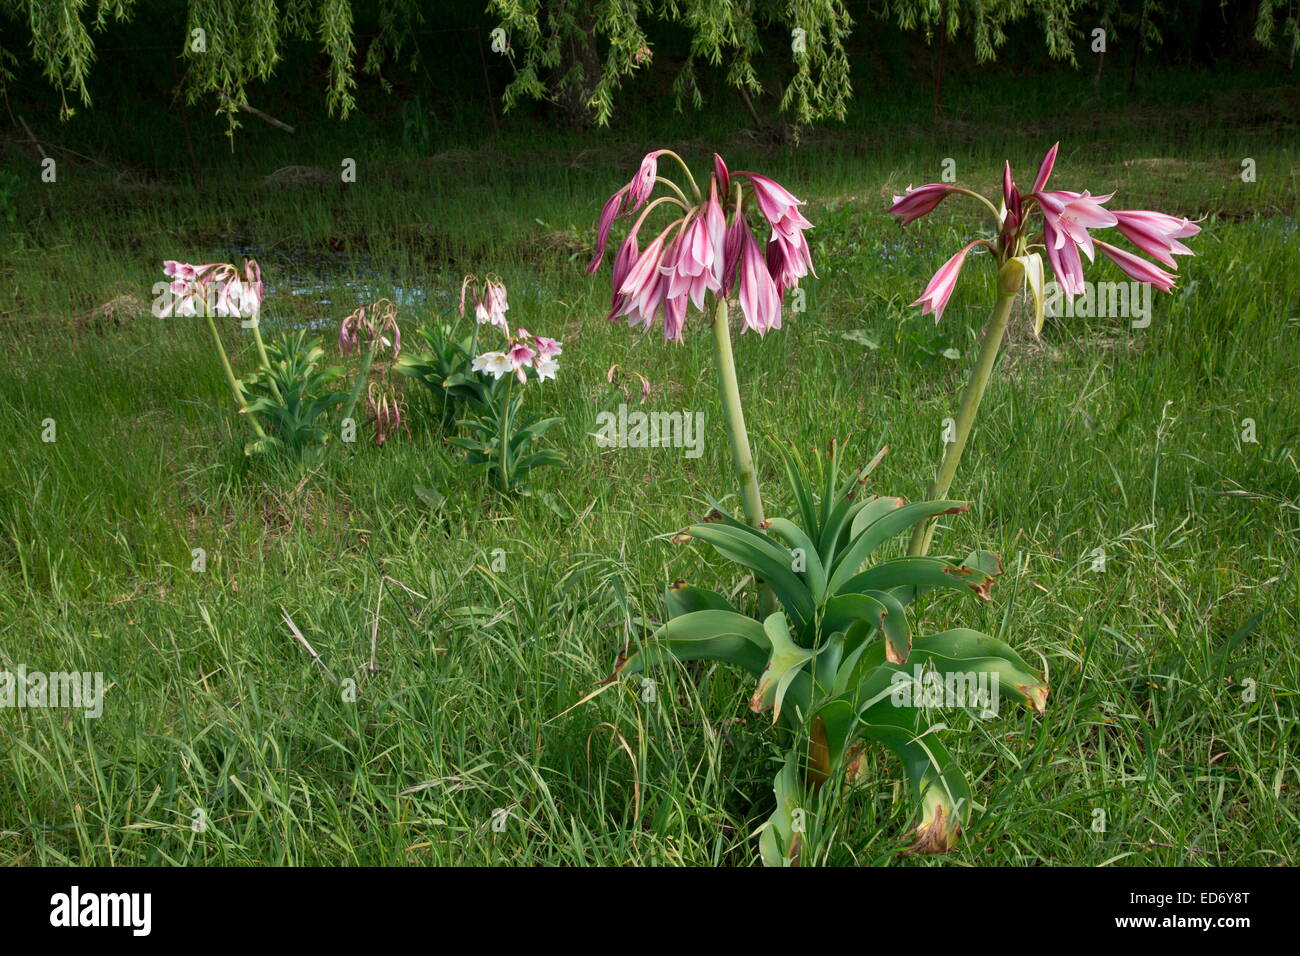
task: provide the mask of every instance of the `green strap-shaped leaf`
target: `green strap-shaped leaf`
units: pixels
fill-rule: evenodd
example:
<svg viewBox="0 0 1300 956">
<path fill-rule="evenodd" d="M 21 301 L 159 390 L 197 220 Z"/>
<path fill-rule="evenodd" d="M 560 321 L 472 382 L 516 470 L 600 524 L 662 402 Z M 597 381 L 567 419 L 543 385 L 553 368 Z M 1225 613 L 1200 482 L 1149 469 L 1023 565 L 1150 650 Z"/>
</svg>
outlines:
<svg viewBox="0 0 1300 956">
<path fill-rule="evenodd" d="M 715 660 L 739 666 L 755 677 L 761 676 L 767 664 L 768 655 L 750 641 L 737 635 L 728 634 L 682 641 L 660 640 L 621 659 L 606 682 L 622 674 L 636 674 L 660 665 L 667 661 Z"/>
<path fill-rule="evenodd" d="M 889 496 L 875 497 L 861 503 L 860 507 L 852 509 L 852 523 L 850 527 L 850 540 L 856 539 L 872 524 L 877 520 L 887 514 L 905 507 L 907 503 L 904 498 Z"/>
<path fill-rule="evenodd" d="M 961 828 L 970 817 L 972 792 L 964 773 L 935 733 L 931 732 L 922 712 L 916 708 L 895 706 L 891 700 L 883 700 L 867 708 L 862 715 L 859 727 L 862 734 L 883 744 L 895 752 L 903 762 L 912 797 L 920 809 L 920 821 L 915 832 L 914 849 L 928 853 L 943 853 L 952 847 Z"/>
<path fill-rule="evenodd" d="M 645 647 L 620 660 L 606 682 L 610 681 L 624 671 L 637 672 L 671 658 L 684 661 L 700 659 L 723 660 L 738 665 L 755 675 L 761 675 L 769 664 L 770 642 L 762 623 L 731 610 L 707 609 L 687 613 L 668 621 L 656 630 Z"/>
<path fill-rule="evenodd" d="M 799 752 L 795 750 L 788 755 L 784 764 L 774 779 L 775 810 L 760 830 L 759 839 L 760 856 L 764 866 L 775 867 L 797 865 L 800 851 L 801 834 L 794 831 L 794 814 L 800 807 L 804 793 L 799 780 Z"/>
<path fill-rule="evenodd" d="M 738 613 L 736 609 L 725 597 L 718 593 L 679 582 L 666 590 L 665 599 L 669 619 L 674 619 L 695 611 L 706 610 L 720 610 Z"/>
<path fill-rule="evenodd" d="M 969 503 L 954 501 L 936 501 L 911 504 L 885 514 L 870 524 L 857 536 L 852 539 L 832 570 L 828 588 L 829 593 L 837 593 L 842 585 L 859 571 L 864 563 L 882 543 L 922 520 L 939 514 L 963 512 L 969 508 Z"/>
<path fill-rule="evenodd" d="M 886 659 L 891 663 L 900 664 L 906 663 L 911 649 L 911 630 L 905 608 L 893 595 L 883 591 L 868 592 L 867 596 L 875 599 L 883 605 L 886 610 L 881 619 L 881 627 L 884 638 Z"/>
<path fill-rule="evenodd" d="M 968 592 L 982 600 L 989 600 L 989 590 L 995 578 L 977 567 L 957 565 L 939 558 L 909 556 L 886 560 L 852 577 L 841 586 L 838 593 L 858 593 L 870 590 L 890 590 L 894 588 L 910 588 L 906 595 L 894 594 L 902 603 L 909 603 L 917 595 L 938 587 Z"/>
<path fill-rule="evenodd" d="M 826 593 L 827 577 L 817 547 L 804 531 L 788 519 L 778 517 L 769 519 L 768 523 L 771 531 L 779 537 L 792 549 L 798 549 L 803 553 L 804 576 L 810 590 L 813 604 L 820 604 Z M 793 560 L 790 566 L 793 572 Z"/>
<path fill-rule="evenodd" d="M 998 639 L 974 630 L 959 628 L 917 638 L 913 646 L 913 657 L 929 664 L 942 673 L 959 672 L 976 674 L 986 672 L 997 676 L 1000 694 L 1005 693 L 1041 714 L 1045 711 L 1049 688 L 1040 675 L 1031 669 L 1011 647 Z"/>
<path fill-rule="evenodd" d="M 891 595 L 881 590 L 868 593 L 838 594 L 826 602 L 820 624 L 822 633 L 848 629 L 849 625 L 857 621 L 867 622 L 873 627 L 880 629 L 885 641 L 885 655 L 890 662 L 901 663 L 906 661 L 911 644 L 910 631 L 905 608 Z"/>
<path fill-rule="evenodd" d="M 659 627 L 654 634 L 655 639 L 683 642 L 728 634 L 744 638 L 763 651 L 769 651 L 771 647 L 769 635 L 763 624 L 752 618 L 734 611 L 715 609 L 706 609 L 688 613 L 672 619 Z"/>
<path fill-rule="evenodd" d="M 788 612 L 802 623 L 811 619 L 814 607 L 808 587 L 790 570 L 788 554 L 775 542 L 762 536 L 760 540 L 743 531 L 723 525 L 692 525 L 688 530 L 689 535 L 711 544 L 720 554 L 755 571 L 771 588 Z"/>
<path fill-rule="evenodd" d="M 816 655 L 816 651 L 798 646 L 791 638 L 786 614 L 778 611 L 768 616 L 762 626 L 771 644 L 771 656 L 750 702 L 752 712 L 760 713 L 770 708 L 773 710 L 773 723 L 779 718 L 786 691 L 797 676 L 802 673 L 806 663 Z"/>
</svg>

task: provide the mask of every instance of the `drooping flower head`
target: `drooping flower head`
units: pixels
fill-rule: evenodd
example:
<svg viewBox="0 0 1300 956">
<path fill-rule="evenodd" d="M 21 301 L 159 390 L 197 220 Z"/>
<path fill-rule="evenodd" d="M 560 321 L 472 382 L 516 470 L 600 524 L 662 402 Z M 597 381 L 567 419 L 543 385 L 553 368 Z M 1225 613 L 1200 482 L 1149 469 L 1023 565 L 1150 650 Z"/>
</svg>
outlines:
<svg viewBox="0 0 1300 956">
<path fill-rule="evenodd" d="M 397 307 L 390 299 L 381 299 L 367 307 L 360 307 L 344 319 L 340 326 L 338 341 L 340 352 L 345 355 L 371 348 L 390 350 L 394 358 L 401 352 L 401 334 L 397 319 Z"/>
<path fill-rule="evenodd" d="M 1043 280 L 1043 252 L 1062 291 L 1070 297 L 1084 292 L 1083 255 L 1091 262 L 1098 249 L 1132 279 L 1169 293 L 1174 286 L 1176 263 L 1172 256 L 1193 254 L 1181 240 L 1198 234 L 1201 227 L 1188 219 L 1150 211 L 1113 211 L 1105 207 L 1114 194 L 1094 195 L 1088 191 L 1050 190 L 1046 186 L 1054 170 L 1059 143 L 1045 153 L 1031 190 L 1024 194 L 1016 187 L 1009 162 L 1003 167 L 1001 207 L 996 207 L 977 193 L 955 185 L 927 184 L 896 197 L 888 212 L 905 225 L 929 213 L 947 196 L 957 192 L 983 201 L 998 223 L 996 239 L 975 239 L 947 261 L 931 279 L 921 297 L 912 304 L 923 306 L 923 315 L 933 312 L 938 322 L 949 299 L 967 254 L 978 245 L 987 248 L 1001 268 L 1014 261 L 1020 263 L 1037 305 L 1036 331 L 1042 324 Z M 1168 272 L 1137 255 L 1093 237 L 1092 232 L 1113 227 L 1140 250 L 1170 268 Z"/>
<path fill-rule="evenodd" d="M 667 149 L 647 153 L 634 179 L 613 194 L 603 207 L 597 229 L 597 249 L 587 269 L 593 274 L 602 262 L 614 222 L 638 212 L 613 262 L 610 319 L 626 317 L 630 325 L 647 328 L 661 318 L 666 339 L 681 341 L 689 308 L 704 310 L 707 295 L 727 297 L 737 290 L 744 318 L 741 331 L 751 329 L 761 334 L 781 326 L 782 296 L 806 275 L 815 274 L 805 231 L 812 226 L 798 208 L 804 204 L 774 179 L 752 172 L 731 172 L 721 157 L 715 155 L 707 189 L 703 192 L 681 158 Z M 637 235 L 654 210 L 662 207 L 671 213 L 668 222 L 642 250 Z M 684 172 L 686 187 L 658 174 L 659 159 L 671 157 Z M 766 229 L 762 245 L 755 238 L 752 220 L 756 218 Z M 657 184 L 665 186 L 660 195 L 652 196 Z"/>
<path fill-rule="evenodd" d="M 459 310 L 462 317 L 465 313 L 467 291 L 471 295 L 475 318 L 479 324 L 492 324 L 508 335 L 510 331 L 504 314 L 509 308 L 505 284 L 499 277 L 490 274 L 481 281 L 474 275 L 468 275 L 462 281 Z"/>
<path fill-rule="evenodd" d="M 405 430 L 410 437 L 410 430 L 404 419 L 401 401 L 396 395 L 378 382 L 371 381 L 367 390 L 367 403 L 375 429 L 375 445 L 382 445 L 400 430 Z"/>
<path fill-rule="evenodd" d="M 176 260 L 164 260 L 163 271 L 172 280 L 168 288 L 168 294 L 160 304 L 158 312 L 160 317 L 206 315 L 249 319 L 257 317 L 264 297 L 264 288 L 260 268 L 254 259 L 245 260 L 242 270 L 229 263 L 214 263 L 194 265 Z"/>
</svg>

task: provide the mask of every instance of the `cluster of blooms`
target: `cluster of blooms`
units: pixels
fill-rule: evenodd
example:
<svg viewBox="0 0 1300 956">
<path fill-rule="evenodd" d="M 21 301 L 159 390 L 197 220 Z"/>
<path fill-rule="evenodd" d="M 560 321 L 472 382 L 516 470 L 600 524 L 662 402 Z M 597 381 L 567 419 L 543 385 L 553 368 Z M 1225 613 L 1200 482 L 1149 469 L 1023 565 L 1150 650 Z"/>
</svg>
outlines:
<svg viewBox="0 0 1300 956">
<path fill-rule="evenodd" d="M 1173 256 L 1193 254 L 1180 240 L 1200 233 L 1200 227 L 1187 219 L 1148 210 L 1109 210 L 1104 206 L 1114 195 L 1094 196 L 1089 192 L 1046 189 L 1058 153 L 1058 143 L 1046 153 L 1030 192 L 1022 194 L 1014 184 L 1009 163 L 1004 168 L 998 239 L 978 239 L 966 245 L 940 268 L 915 304 L 923 305 L 923 314 L 933 312 L 938 322 L 948 301 L 969 250 L 980 244 L 989 248 L 1000 264 L 1043 248 L 1063 293 L 1072 296 L 1084 293 L 1084 277 L 1080 249 L 1092 261 L 1097 248 L 1132 279 L 1168 292 L 1174 287 L 1174 274 L 1130 252 L 1090 236 L 1089 230 L 1115 228 L 1139 249 L 1174 271 L 1177 267 Z M 959 186 L 931 183 L 908 191 L 904 196 L 896 196 L 889 212 L 905 225 L 931 212 L 948 196 L 956 192 L 982 198 Z M 1035 236 L 1029 226 L 1032 210 L 1038 209 L 1041 219 L 1041 233 Z"/>
<path fill-rule="evenodd" d="M 707 199 L 702 196 L 684 163 L 675 153 L 662 149 L 646 154 L 634 179 L 610 196 L 599 217 L 596 253 L 587 270 L 593 274 L 601 264 L 614 221 L 640 212 L 613 260 L 611 319 L 626 316 L 630 325 L 649 326 L 662 314 L 666 339 L 681 341 L 688 302 L 701 310 L 706 292 L 728 297 L 736 286 L 746 328 L 762 333 L 781 326 L 782 296 L 805 275 L 814 274 L 810 249 L 804 231 L 812 226 L 797 209 L 803 203 L 773 179 L 752 172 L 730 172 L 721 157 L 715 155 Z M 641 250 L 638 232 L 651 210 L 667 202 L 680 214 Z M 658 160 L 665 155 L 675 159 L 685 171 L 696 200 L 693 206 L 682 189 L 658 173 Z M 743 203 L 750 193 L 771 233 L 764 251 L 760 249 L 749 223 Z M 664 183 L 670 192 L 654 200 L 650 198 L 657 183 Z M 730 223 L 724 210 L 723 201 L 730 205 Z"/>
<path fill-rule="evenodd" d="M 391 300 L 380 299 L 369 307 L 360 307 L 344 319 L 340 326 L 338 341 L 340 353 L 348 355 L 376 344 L 382 348 L 391 350 L 393 356 L 399 355 L 401 350 L 401 334 L 397 319 L 397 308 Z"/>
<path fill-rule="evenodd" d="M 479 324 L 490 324 L 500 329 L 506 340 L 505 348 L 482 353 L 472 360 L 472 371 L 490 373 L 496 380 L 507 374 L 514 374 L 522 384 L 527 381 L 527 370 L 531 368 L 539 381 L 554 378 L 558 367 L 557 357 L 562 353 L 562 344 L 551 338 L 534 336 L 525 329 L 517 328 L 512 335 L 505 317 L 508 306 L 506 287 L 500 279 L 490 275 L 480 283 L 473 274 L 462 281 L 459 313 L 464 316 L 467 291 L 471 293 L 476 318 Z"/>
<path fill-rule="evenodd" d="M 158 317 L 209 315 L 223 317 L 256 318 L 264 296 L 264 289 L 259 266 L 255 260 L 246 260 L 242 272 L 231 264 L 212 264 L 194 265 L 173 260 L 164 260 L 164 272 L 171 280 L 167 295 L 159 305 Z"/>
<path fill-rule="evenodd" d="M 465 277 L 462 283 L 460 298 L 460 314 L 464 317 L 467 291 L 472 294 L 475 316 L 478 324 L 490 324 L 497 327 L 508 336 L 510 331 L 504 314 L 509 308 L 505 284 L 497 277 L 489 274 L 480 284 L 476 276 L 471 275 Z"/>
<path fill-rule="evenodd" d="M 526 329 L 518 328 L 513 335 L 507 335 L 507 348 L 483 353 L 473 358 L 472 371 L 489 373 L 496 379 L 513 372 L 521 383 L 527 382 L 527 369 L 532 369 L 539 381 L 554 379 L 558 366 L 558 357 L 562 351 L 561 343 L 551 338 L 531 335 Z"/>
<path fill-rule="evenodd" d="M 410 430 L 404 420 L 401 404 L 395 395 L 390 395 L 388 391 L 376 382 L 370 382 L 367 394 L 367 402 L 375 427 L 375 445 L 382 445 L 400 429 L 406 431 L 410 436 Z"/>
</svg>

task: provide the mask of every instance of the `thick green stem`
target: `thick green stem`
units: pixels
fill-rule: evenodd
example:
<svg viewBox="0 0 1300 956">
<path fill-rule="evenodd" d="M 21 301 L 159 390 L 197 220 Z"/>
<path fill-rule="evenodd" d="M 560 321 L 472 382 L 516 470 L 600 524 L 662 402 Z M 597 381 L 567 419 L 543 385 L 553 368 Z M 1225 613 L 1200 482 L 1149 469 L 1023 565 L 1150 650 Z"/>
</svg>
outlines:
<svg viewBox="0 0 1300 956">
<path fill-rule="evenodd" d="M 255 432 L 259 438 L 266 438 L 265 433 L 255 415 L 247 411 L 246 397 L 241 383 L 234 373 L 218 331 L 210 311 L 205 317 L 211 333 L 225 374 L 237 406 L 241 412 L 246 414 Z"/>
<path fill-rule="evenodd" d="M 499 464 L 500 468 L 501 488 L 503 492 L 510 493 L 509 480 L 511 472 L 510 453 L 512 396 L 514 375 L 510 374 L 502 391 L 502 408 L 499 416 L 500 430 Z"/>
<path fill-rule="evenodd" d="M 715 360 L 717 367 L 720 396 L 736 474 L 740 487 L 745 520 L 753 527 L 761 528 L 764 523 L 764 513 L 740 398 L 732 348 L 726 299 L 718 297 L 713 322 Z M 760 594 L 760 611 L 765 616 L 775 610 L 775 603 L 771 590 L 764 586 Z"/>
<path fill-rule="evenodd" d="M 251 326 L 254 335 L 255 343 L 262 369 L 266 373 L 268 382 L 276 399 L 281 400 L 280 392 L 270 372 L 269 358 L 262 338 L 260 334 L 260 322 L 258 316 L 253 316 L 251 320 L 253 324 Z"/>
<path fill-rule="evenodd" d="M 948 492 L 960 461 L 1005 334 L 1013 301 L 1019 288 L 1018 283 L 1008 291 L 1004 277 L 1000 275 L 998 297 L 984 331 L 984 340 L 961 400 L 955 423 L 955 434 L 952 441 L 947 444 L 940 468 L 928 491 L 928 500 L 942 500 Z M 932 518 L 916 526 L 909 547 L 909 555 L 922 556 L 928 553 L 934 531 L 934 522 Z"/>
</svg>

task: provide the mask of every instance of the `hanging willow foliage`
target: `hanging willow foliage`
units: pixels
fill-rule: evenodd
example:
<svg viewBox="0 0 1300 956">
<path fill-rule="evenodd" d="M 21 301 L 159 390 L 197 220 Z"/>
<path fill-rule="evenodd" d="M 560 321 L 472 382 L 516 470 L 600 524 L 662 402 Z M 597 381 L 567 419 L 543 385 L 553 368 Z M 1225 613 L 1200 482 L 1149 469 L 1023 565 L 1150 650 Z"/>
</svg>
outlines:
<svg viewBox="0 0 1300 956">
<path fill-rule="evenodd" d="M 230 131 L 237 127 L 236 112 L 245 103 L 248 83 L 270 79 L 280 59 L 284 42 L 290 38 L 317 40 L 330 61 L 326 102 L 332 115 L 347 116 L 354 107 L 354 44 L 351 0 L 188 0 L 182 37 L 178 37 L 178 54 L 186 64 L 182 89 L 188 103 L 212 96 L 228 119 Z M 95 58 L 92 31 L 102 31 L 110 21 L 127 21 L 138 13 L 134 0 L 0 0 L 0 18 L 28 25 L 31 36 L 31 56 L 61 96 L 63 117 L 71 116 L 70 96 L 89 106 L 91 101 L 86 81 Z M 0 90 L 17 64 L 16 51 L 0 45 Z"/>
<path fill-rule="evenodd" d="M 556 103 L 588 122 L 609 123 L 622 85 L 654 61 L 653 27 L 670 25 L 686 32 L 690 41 L 673 86 L 679 108 L 704 106 L 698 71 L 719 69 L 729 85 L 747 95 L 764 92 L 755 62 L 763 55 L 765 68 L 778 67 L 782 110 L 797 124 L 844 116 L 852 90 L 845 45 L 854 26 L 845 0 L 483 0 L 499 26 L 492 33 L 492 49 L 509 57 L 515 73 L 503 96 L 507 110 L 528 98 Z M 353 0 L 175 0 L 169 8 L 185 14 L 166 29 L 183 29 L 183 36 L 169 36 L 185 66 L 181 92 L 191 104 L 212 98 L 233 132 L 250 84 L 270 79 L 291 39 L 317 43 L 328 60 L 326 99 L 330 114 L 345 117 L 355 108 L 355 77 L 358 66 L 388 85 L 381 72 L 387 64 L 415 66 L 422 37 L 439 32 L 436 10 L 422 0 L 376 0 L 367 7 L 378 30 L 358 55 Z M 1075 64 L 1076 17 L 1087 13 L 1103 24 L 1138 31 L 1144 48 L 1161 40 L 1155 22 L 1185 15 L 1193 0 L 1143 0 L 1139 5 L 1110 0 L 876 0 L 865 5 L 866 15 L 894 21 L 901 29 L 947 39 L 968 36 L 980 63 L 995 59 L 1014 21 L 1034 20 L 1052 57 Z M 20 60 L 12 26 L 27 26 L 31 57 L 60 95 L 64 117 L 74 112 L 70 101 L 90 105 L 87 79 L 95 58 L 94 34 L 114 23 L 157 14 L 148 0 L 0 0 L 0 94 Z M 1258 0 L 1255 37 L 1264 47 L 1274 47 L 1280 34 L 1292 57 L 1300 46 L 1300 0 Z"/>
<path fill-rule="evenodd" d="M 579 98 L 597 124 L 607 124 L 613 113 L 615 95 L 626 79 L 653 61 L 654 53 L 645 28 L 655 21 L 682 25 L 691 33 L 689 52 L 675 80 L 674 89 L 679 107 L 704 105 L 696 74 L 701 64 L 726 68 L 726 80 L 733 88 L 760 94 L 763 88 L 752 62 L 763 49 L 759 36 L 762 29 L 785 50 L 793 69 L 781 105 L 801 124 L 825 117 L 843 118 L 851 91 L 848 62 L 843 45 L 853 25 L 842 0 L 650 0 L 490 0 L 488 10 L 497 16 L 509 42 L 516 75 L 504 94 L 507 110 L 524 99 Z"/>
<path fill-rule="evenodd" d="M 908 31 L 919 30 L 929 37 L 941 34 L 953 39 L 964 32 L 971 36 L 978 62 L 988 62 L 996 58 L 997 52 L 1007 39 L 1006 28 L 1014 22 L 1030 18 L 1038 20 L 1050 56 L 1074 64 L 1072 16 L 1084 5 L 1083 0 L 884 0 L 883 11 L 887 17 L 892 15 L 901 28 Z"/>
</svg>

